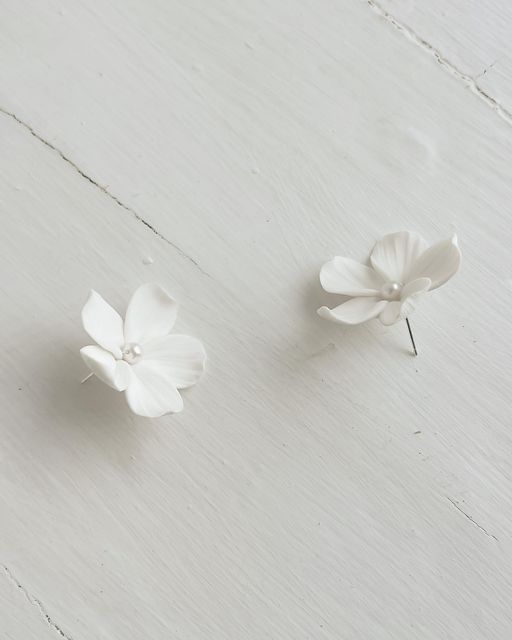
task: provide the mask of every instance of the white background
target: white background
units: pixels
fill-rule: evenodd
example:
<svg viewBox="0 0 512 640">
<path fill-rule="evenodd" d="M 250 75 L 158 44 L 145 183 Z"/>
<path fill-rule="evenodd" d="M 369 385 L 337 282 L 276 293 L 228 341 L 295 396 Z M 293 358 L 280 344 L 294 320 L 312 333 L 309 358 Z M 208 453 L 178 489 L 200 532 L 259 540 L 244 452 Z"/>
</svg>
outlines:
<svg viewBox="0 0 512 640">
<path fill-rule="evenodd" d="M 71 1 L 2 0 L 0 34 L 0 337 L 0 637 L 11 640 L 307 640 L 506 640 L 512 636 L 511 452 L 512 142 L 512 9 L 508 1 L 380 0 L 151 0 Z M 86 372 L 77 350 L 90 341 L 81 328 L 79 311 L 93 287 L 122 312 L 132 290 L 147 280 L 160 283 L 182 301 L 177 330 L 201 337 L 209 354 L 207 375 L 185 394 L 185 412 L 153 421 L 130 414 L 123 397 L 95 380 L 79 385 Z M 412 358 L 405 324 L 385 328 L 376 321 L 355 328 L 335 326 L 317 317 L 316 307 L 338 301 L 321 290 L 317 274 L 322 263 L 338 254 L 364 260 L 380 235 L 402 229 L 416 230 L 431 243 L 458 231 L 464 266 L 453 281 L 428 296 L 412 320 L 420 355 Z"/>
</svg>

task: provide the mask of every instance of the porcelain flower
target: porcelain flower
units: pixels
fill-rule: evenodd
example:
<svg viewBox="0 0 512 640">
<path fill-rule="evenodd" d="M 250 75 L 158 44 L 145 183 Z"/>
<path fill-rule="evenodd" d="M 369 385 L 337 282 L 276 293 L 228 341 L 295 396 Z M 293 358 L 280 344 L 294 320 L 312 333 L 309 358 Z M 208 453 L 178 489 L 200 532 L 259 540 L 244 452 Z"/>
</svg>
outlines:
<svg viewBox="0 0 512 640">
<path fill-rule="evenodd" d="M 318 314 L 326 319 L 343 324 L 353 325 L 378 317 L 384 325 L 390 325 L 409 316 L 414 309 L 419 298 L 425 293 L 439 287 L 449 280 L 458 270 L 461 258 L 456 236 L 440 242 L 429 247 L 425 240 L 417 234 L 409 231 L 404 231 L 387 235 L 377 242 L 371 254 L 370 267 L 349 258 L 337 257 L 322 266 L 320 280 L 323 288 L 328 292 L 349 296 L 351 299 L 332 309 L 325 307 L 318 308 Z"/>
<path fill-rule="evenodd" d="M 132 411 L 140 416 L 155 417 L 182 411 L 183 401 L 179 391 L 196 383 L 204 371 L 206 355 L 201 342 L 195 338 L 185 335 L 169 334 L 176 320 L 178 306 L 175 300 L 156 284 L 144 284 L 135 291 L 129 303 L 124 322 L 119 314 L 96 292 L 92 291 L 82 311 L 82 321 L 85 330 L 98 345 L 84 346 L 80 352 L 87 366 L 100 379 L 114 389 L 125 392 L 127 402 Z"/>
</svg>

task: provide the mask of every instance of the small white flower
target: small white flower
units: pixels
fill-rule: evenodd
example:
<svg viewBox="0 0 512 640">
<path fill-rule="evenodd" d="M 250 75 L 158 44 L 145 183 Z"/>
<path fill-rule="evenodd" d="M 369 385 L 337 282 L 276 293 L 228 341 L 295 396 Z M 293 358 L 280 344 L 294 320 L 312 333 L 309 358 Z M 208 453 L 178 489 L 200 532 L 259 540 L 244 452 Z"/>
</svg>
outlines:
<svg viewBox="0 0 512 640">
<path fill-rule="evenodd" d="M 181 411 L 183 407 L 183 400 L 178 390 L 191 386 L 196 383 L 204 371 L 206 355 L 200 340 L 186 335 L 169 335 L 176 320 L 178 305 L 158 284 L 144 284 L 135 291 L 129 303 L 124 323 L 120 315 L 96 292 L 92 291 L 82 311 L 82 320 L 85 331 L 96 341 L 97 345 L 83 347 L 80 352 L 87 366 L 101 380 L 118 391 L 125 391 L 127 402 L 132 411 L 141 416 L 156 417 Z"/>
<path fill-rule="evenodd" d="M 426 241 L 416 233 L 404 231 L 387 235 L 377 242 L 371 254 L 371 268 L 349 258 L 337 257 L 323 265 L 320 274 L 321 285 L 326 291 L 351 297 L 351 299 L 332 309 L 323 306 L 317 311 L 321 317 L 338 323 L 353 325 L 378 317 L 384 325 L 390 325 L 409 316 L 414 309 L 419 298 L 423 294 L 440 286 L 450 279 L 458 270 L 461 258 L 456 236 L 428 247 Z"/>
</svg>

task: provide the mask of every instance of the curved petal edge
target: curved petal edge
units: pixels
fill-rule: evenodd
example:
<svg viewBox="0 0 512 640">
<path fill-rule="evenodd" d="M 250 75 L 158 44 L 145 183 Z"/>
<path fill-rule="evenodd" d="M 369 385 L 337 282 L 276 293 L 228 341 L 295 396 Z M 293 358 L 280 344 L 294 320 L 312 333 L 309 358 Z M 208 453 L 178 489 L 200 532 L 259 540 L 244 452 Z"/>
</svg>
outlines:
<svg viewBox="0 0 512 640">
<path fill-rule="evenodd" d="M 323 318 L 340 324 L 351 325 L 360 324 L 376 317 L 380 314 L 389 303 L 385 300 L 379 300 L 378 298 L 360 297 L 362 298 L 354 298 L 332 309 L 323 306 L 317 310 L 318 315 Z"/>
<path fill-rule="evenodd" d="M 123 320 L 116 310 L 104 300 L 100 294 L 93 290 L 91 290 L 87 301 L 82 309 L 81 316 L 84 329 L 88 333 L 90 337 L 102 347 L 113 354 L 117 358 L 121 358 L 121 350 L 124 343 L 123 330 Z"/>
<path fill-rule="evenodd" d="M 414 264 L 411 270 L 410 277 L 410 281 L 422 277 L 426 277 L 430 278 L 432 282 L 430 289 L 431 291 L 443 285 L 456 274 L 460 267 L 461 259 L 461 254 L 456 235 L 455 234 L 451 237 L 433 245 L 424 251 Z"/>
<path fill-rule="evenodd" d="M 384 282 L 380 275 L 372 268 L 349 258 L 337 256 L 322 266 L 320 273 L 320 281 L 323 288 L 327 292 L 356 297 L 363 296 L 375 296 L 382 286 Z"/>
<path fill-rule="evenodd" d="M 125 320 L 124 335 L 126 343 L 138 343 L 143 344 L 152 339 L 162 337 L 169 334 L 176 320 L 178 308 L 178 303 L 159 285 L 155 283 L 148 283 L 140 286 L 134 293 L 128 305 Z"/>
</svg>

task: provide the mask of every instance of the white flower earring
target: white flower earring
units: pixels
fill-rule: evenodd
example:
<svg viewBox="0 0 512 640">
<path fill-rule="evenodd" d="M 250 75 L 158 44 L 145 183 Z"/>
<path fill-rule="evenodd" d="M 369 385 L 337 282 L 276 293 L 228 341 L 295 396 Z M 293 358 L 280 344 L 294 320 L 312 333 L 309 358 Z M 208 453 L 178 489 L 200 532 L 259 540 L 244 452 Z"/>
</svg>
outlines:
<svg viewBox="0 0 512 640">
<path fill-rule="evenodd" d="M 93 374 L 116 391 L 124 391 L 130 409 L 136 414 L 147 417 L 158 417 L 168 413 L 175 413 L 183 410 L 183 400 L 178 390 L 193 386 L 204 372 L 206 356 L 203 346 L 199 340 L 190 336 L 170 334 L 177 315 L 178 303 L 157 284 L 144 284 L 136 290 L 129 303 L 124 323 L 120 315 L 96 292 L 92 291 L 82 311 L 82 320 L 85 331 L 98 344 L 84 347 L 80 350 L 82 358 Z"/>
<path fill-rule="evenodd" d="M 371 267 L 345 257 L 337 257 L 323 265 L 320 274 L 321 285 L 328 292 L 348 296 L 352 298 L 331 310 L 324 306 L 317 310 L 321 317 L 338 323 L 350 325 L 359 324 L 378 317 L 384 325 L 391 325 L 401 320 L 406 320 L 415 354 L 417 352 L 408 317 L 414 310 L 418 301 L 423 294 L 439 287 L 448 281 L 459 269 L 461 257 L 456 236 L 428 247 L 425 239 L 409 230 L 387 235 L 377 242 L 370 256 Z"/>
</svg>

